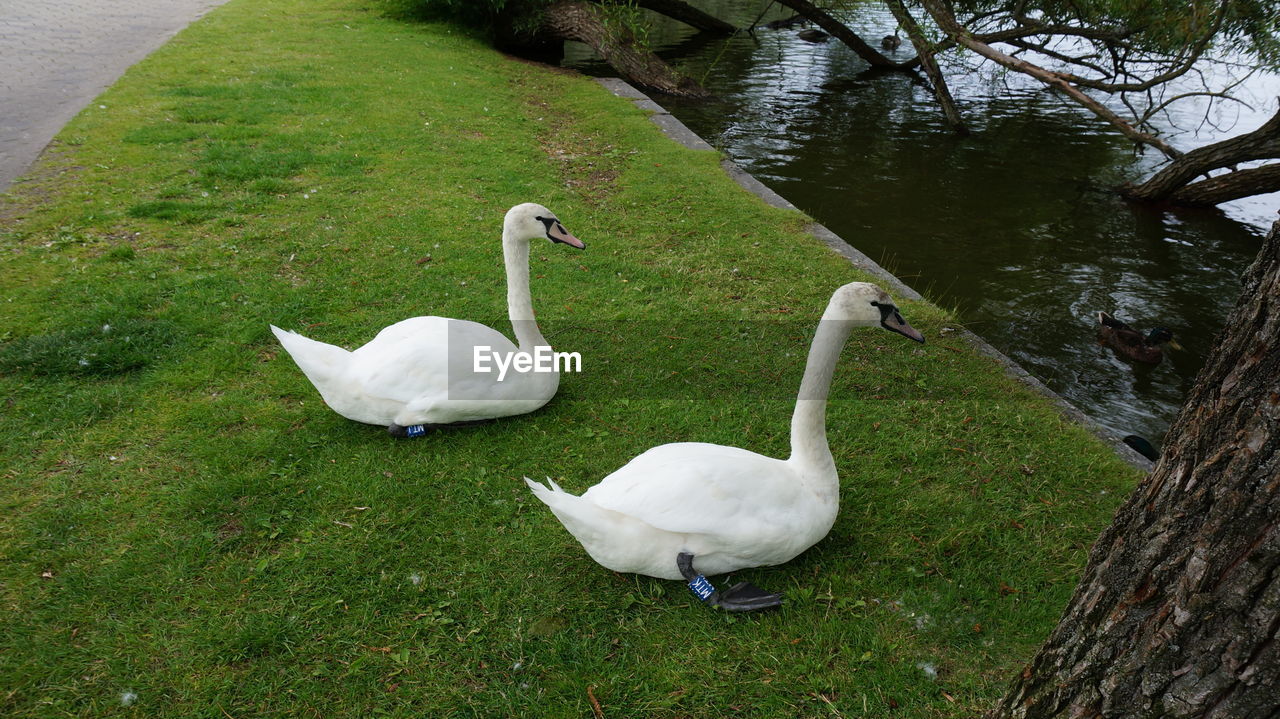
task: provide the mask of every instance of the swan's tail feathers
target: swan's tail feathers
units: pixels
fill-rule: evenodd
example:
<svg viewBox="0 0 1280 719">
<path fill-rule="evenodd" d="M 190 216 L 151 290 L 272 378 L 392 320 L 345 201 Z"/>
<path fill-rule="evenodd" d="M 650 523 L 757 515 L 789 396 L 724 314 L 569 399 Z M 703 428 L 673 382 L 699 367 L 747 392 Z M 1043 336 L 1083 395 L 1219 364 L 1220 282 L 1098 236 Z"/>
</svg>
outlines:
<svg viewBox="0 0 1280 719">
<path fill-rule="evenodd" d="M 609 569 L 620 572 L 634 572 L 669 578 L 680 578 L 673 563 L 667 564 L 675 553 L 675 542 L 680 542 L 680 536 L 664 532 L 628 515 L 601 507 L 588 498 L 568 493 L 548 478 L 547 485 L 525 478 L 526 482 L 537 498 L 548 506 L 567 531 L 579 542 L 594 561 Z M 663 555 L 664 563 L 662 568 L 654 568 L 651 561 L 656 552 Z M 655 543 L 671 544 L 670 556 L 661 548 L 655 550 Z"/>
<path fill-rule="evenodd" d="M 590 550 L 593 543 L 601 539 L 605 533 L 603 529 L 614 513 L 602 509 L 578 496 L 566 492 L 553 480 L 547 477 L 547 485 L 532 480 L 526 477 L 525 480 L 535 496 L 550 508 L 553 513 L 571 534 Z"/>
<path fill-rule="evenodd" d="M 322 389 L 338 374 L 345 369 L 351 353 L 339 347 L 313 340 L 292 331 L 285 331 L 271 324 L 271 330 L 305 375 L 317 388 Z"/>
<path fill-rule="evenodd" d="M 561 487 L 548 477 L 546 480 L 549 486 L 548 486 L 524 476 L 524 480 L 536 497 L 548 505 L 554 508 L 553 502 L 558 501 L 551 495 L 560 494 L 566 494 Z"/>
</svg>

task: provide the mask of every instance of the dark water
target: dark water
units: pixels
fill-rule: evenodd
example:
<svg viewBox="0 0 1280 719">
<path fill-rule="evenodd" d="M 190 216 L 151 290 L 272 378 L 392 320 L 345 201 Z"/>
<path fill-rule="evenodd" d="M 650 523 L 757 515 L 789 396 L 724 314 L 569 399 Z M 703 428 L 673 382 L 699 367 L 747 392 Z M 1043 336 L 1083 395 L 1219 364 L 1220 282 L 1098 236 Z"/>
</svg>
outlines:
<svg viewBox="0 0 1280 719">
<path fill-rule="evenodd" d="M 974 135 L 960 139 L 946 128 L 928 90 L 904 75 L 867 73 L 867 65 L 836 41 L 816 45 L 797 39 L 795 30 L 758 30 L 756 35 L 702 42 L 681 26 L 667 22 L 651 35 L 662 53 L 718 95 L 707 103 L 657 97 L 674 115 L 754 175 L 940 305 L 955 309 L 971 328 L 1106 427 L 1160 440 L 1238 296 L 1239 276 L 1254 257 L 1280 203 L 1280 194 L 1254 198 L 1219 210 L 1167 211 L 1127 203 L 1107 190 L 1123 181 L 1144 176 L 1161 158 L 1135 155 L 1131 145 L 1086 112 L 1018 78 L 989 79 L 952 67 L 952 88 Z M 1158 325 L 1170 328 L 1184 349 L 1168 352 L 1165 362 L 1153 368 L 1120 360 L 1095 342 L 1095 312 L 1105 310 L 1143 330 Z M 1233 109 L 1209 118 L 1226 127 L 1173 136 L 1174 145 L 1185 149 L 1253 129 L 1265 120 L 1280 86 L 1272 77 L 1253 82 L 1257 112 Z M 569 49 L 566 64 L 611 75 L 580 46 Z M 893 18 L 883 13 L 868 20 L 864 37 L 878 38 L 893 31 Z M 760 10 L 716 10 L 718 15 L 746 26 Z M 1205 108 L 1189 106 L 1175 122 L 1195 129 Z M 743 4 L 703 2 L 703 8 Z"/>
</svg>

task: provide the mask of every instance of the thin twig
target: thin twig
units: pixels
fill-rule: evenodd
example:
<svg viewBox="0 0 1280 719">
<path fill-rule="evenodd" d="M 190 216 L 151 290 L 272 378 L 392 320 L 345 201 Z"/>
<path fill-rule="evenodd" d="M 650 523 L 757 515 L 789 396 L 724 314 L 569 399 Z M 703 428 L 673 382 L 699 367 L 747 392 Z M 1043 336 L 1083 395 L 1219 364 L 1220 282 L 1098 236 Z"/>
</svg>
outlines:
<svg viewBox="0 0 1280 719">
<path fill-rule="evenodd" d="M 595 696 L 593 691 L 594 687 L 589 685 L 587 688 L 587 695 L 591 705 L 594 716 L 598 719 L 603 719 L 604 717 L 600 703 Z"/>
<path fill-rule="evenodd" d="M 829 708 L 838 718 L 842 718 L 842 715 L 831 701 L 820 693 L 818 692 L 814 692 L 811 694 L 827 704 Z"/>
</svg>

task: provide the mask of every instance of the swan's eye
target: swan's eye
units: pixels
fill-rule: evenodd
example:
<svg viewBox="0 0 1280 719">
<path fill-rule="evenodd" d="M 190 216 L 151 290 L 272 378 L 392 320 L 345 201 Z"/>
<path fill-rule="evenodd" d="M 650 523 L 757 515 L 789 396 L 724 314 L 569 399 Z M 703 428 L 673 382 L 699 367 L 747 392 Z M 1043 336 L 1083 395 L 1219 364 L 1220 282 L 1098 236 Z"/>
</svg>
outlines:
<svg viewBox="0 0 1280 719">
<path fill-rule="evenodd" d="M 882 325 L 890 318 L 895 318 L 902 323 L 901 317 L 898 312 L 898 308 L 893 303 L 884 303 L 876 301 L 872 301 L 869 303 L 880 311 Z"/>
<path fill-rule="evenodd" d="M 553 217 L 543 217 L 539 216 L 534 218 L 543 223 L 545 227 L 547 232 L 551 231 L 554 225 L 558 225 L 559 224 L 557 219 Z"/>
</svg>

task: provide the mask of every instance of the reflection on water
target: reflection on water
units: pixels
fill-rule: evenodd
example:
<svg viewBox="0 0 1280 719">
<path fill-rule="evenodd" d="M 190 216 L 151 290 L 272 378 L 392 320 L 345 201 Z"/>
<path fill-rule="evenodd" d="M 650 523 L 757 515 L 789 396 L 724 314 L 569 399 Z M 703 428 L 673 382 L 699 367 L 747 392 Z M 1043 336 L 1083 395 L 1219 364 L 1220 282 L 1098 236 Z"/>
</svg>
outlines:
<svg viewBox="0 0 1280 719">
<path fill-rule="evenodd" d="M 711 103 L 658 98 L 673 114 L 751 173 L 939 304 L 956 309 L 968 326 L 1101 423 L 1123 434 L 1136 433 L 1160 441 L 1238 294 L 1239 275 L 1253 258 L 1280 202 L 1277 194 L 1235 203 L 1223 211 L 1166 211 L 1128 204 L 1107 190 L 1123 181 L 1144 176 L 1161 158 L 1135 155 L 1132 146 L 1093 117 L 1044 90 L 1013 78 L 998 79 L 999 88 L 984 87 L 978 75 L 955 74 L 952 87 L 975 134 L 962 139 L 947 130 L 927 88 L 904 75 L 870 73 L 860 59 L 835 41 L 817 45 L 798 40 L 794 30 L 758 30 L 756 35 L 706 42 L 673 23 L 657 31 L 664 53 L 718 94 Z M 1171 328 L 1182 347 L 1157 367 L 1138 366 L 1116 358 L 1095 342 L 1096 311 L 1105 310 L 1145 330 L 1158 324 Z M 1228 134 L 1249 131 L 1263 122 L 1273 100 L 1263 100 L 1257 113 L 1243 115 Z M 611 75 L 581 47 L 570 50 L 566 64 Z M 702 2 L 702 7 L 726 6 L 717 13 L 745 27 L 756 15 L 729 8 L 740 3 Z M 888 14 L 870 17 L 864 37 L 877 38 L 894 30 Z M 1214 136 L 1180 136 L 1175 143 L 1186 149 L 1214 140 Z M 1273 98 L 1280 90 L 1272 77 L 1256 94 Z"/>
</svg>

